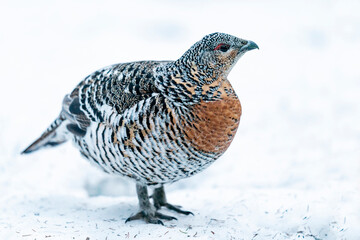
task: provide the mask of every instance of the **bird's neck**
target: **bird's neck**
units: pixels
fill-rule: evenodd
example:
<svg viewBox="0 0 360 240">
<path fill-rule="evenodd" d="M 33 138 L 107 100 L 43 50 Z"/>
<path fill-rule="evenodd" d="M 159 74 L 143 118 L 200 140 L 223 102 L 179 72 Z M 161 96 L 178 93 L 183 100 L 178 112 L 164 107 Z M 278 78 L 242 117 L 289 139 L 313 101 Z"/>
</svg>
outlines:
<svg viewBox="0 0 360 240">
<path fill-rule="evenodd" d="M 216 71 L 210 70 L 196 64 L 192 61 L 180 62 L 179 60 L 174 62 L 165 64 L 158 67 L 155 71 L 155 83 L 162 94 L 175 103 L 178 103 L 184 105 L 193 105 L 205 101 L 209 102 L 219 99 L 218 90 L 226 80 L 226 77 L 216 73 Z"/>
</svg>

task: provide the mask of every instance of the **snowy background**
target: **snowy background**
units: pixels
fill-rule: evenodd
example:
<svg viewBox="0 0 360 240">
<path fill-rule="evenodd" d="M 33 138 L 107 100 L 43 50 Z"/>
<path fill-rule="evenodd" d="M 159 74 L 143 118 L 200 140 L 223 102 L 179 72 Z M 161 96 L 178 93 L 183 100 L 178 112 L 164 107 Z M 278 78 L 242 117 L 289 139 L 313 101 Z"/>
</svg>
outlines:
<svg viewBox="0 0 360 240">
<path fill-rule="evenodd" d="M 0 107 L 0 239 L 185 239 L 360 239 L 360 60 L 360 1 L 354 1 L 156 1 L 0 1 L 0 60 L 1 68 Z M 162 210 L 176 217 L 179 221 L 166 221 L 165 226 L 147 225 L 140 220 L 124 224 L 126 218 L 138 210 L 134 184 L 119 178 L 105 175 L 86 162 L 70 144 L 24 156 L 18 154 L 45 130 L 60 110 L 63 96 L 71 91 L 80 80 L 95 70 L 114 63 L 139 60 L 174 60 L 205 35 L 216 31 L 224 32 L 255 41 L 261 50 L 248 52 L 234 68 L 229 77 L 243 105 L 243 114 L 236 138 L 226 154 L 200 175 L 166 186 L 169 201 L 193 212 L 196 216 L 183 216 Z"/>
</svg>

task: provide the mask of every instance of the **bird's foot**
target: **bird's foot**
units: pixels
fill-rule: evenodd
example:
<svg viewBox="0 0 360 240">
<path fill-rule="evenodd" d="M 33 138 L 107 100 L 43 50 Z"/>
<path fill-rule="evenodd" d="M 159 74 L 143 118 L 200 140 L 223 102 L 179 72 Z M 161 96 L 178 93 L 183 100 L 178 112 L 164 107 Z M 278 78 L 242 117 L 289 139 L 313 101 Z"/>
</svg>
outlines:
<svg viewBox="0 0 360 240">
<path fill-rule="evenodd" d="M 159 209 L 162 207 L 166 207 L 168 209 L 176 212 L 181 214 L 188 215 L 194 215 L 192 212 L 188 211 L 180 210 L 181 206 L 176 206 L 168 203 L 166 199 L 164 188 L 162 185 L 161 187 L 154 189 L 154 192 L 152 196 L 155 208 L 158 210 Z"/>
<path fill-rule="evenodd" d="M 146 210 L 141 210 L 143 211 L 140 211 L 136 214 L 126 219 L 125 223 L 135 220 L 143 220 L 147 223 L 155 224 L 159 224 L 164 225 L 162 221 L 159 219 L 166 220 L 177 220 L 177 218 L 170 216 L 166 215 L 156 211 L 150 212 Z"/>
<path fill-rule="evenodd" d="M 157 211 L 151 203 L 150 203 L 147 190 L 147 187 L 138 183 L 136 185 L 137 195 L 138 195 L 140 211 L 134 215 L 126 219 L 125 223 L 135 220 L 143 220 L 147 223 L 158 224 L 164 225 L 162 221 L 159 219 L 166 220 L 177 220 L 176 218 L 171 216 L 165 215 Z"/>
</svg>

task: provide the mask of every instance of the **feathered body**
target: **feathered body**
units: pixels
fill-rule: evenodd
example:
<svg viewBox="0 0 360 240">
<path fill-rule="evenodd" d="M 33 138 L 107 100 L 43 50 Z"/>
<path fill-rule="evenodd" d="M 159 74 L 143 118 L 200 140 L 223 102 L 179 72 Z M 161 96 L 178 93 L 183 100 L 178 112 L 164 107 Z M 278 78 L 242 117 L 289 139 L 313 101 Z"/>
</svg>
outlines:
<svg viewBox="0 0 360 240">
<path fill-rule="evenodd" d="M 258 47 L 253 42 L 244 40 L 223 33 L 215 33 L 206 36 L 189 49 L 182 57 L 175 61 L 146 61 L 116 64 L 97 71 L 85 78 L 70 94 L 65 96 L 60 115 L 42 136 L 23 152 L 31 152 L 44 146 L 60 144 L 72 138 L 82 155 L 108 173 L 118 174 L 134 179 L 140 186 L 153 185 L 158 186 L 190 176 L 203 170 L 222 155 L 229 146 L 237 130 L 241 114 L 241 105 L 227 77 L 230 70 L 243 53 Z"/>
</svg>

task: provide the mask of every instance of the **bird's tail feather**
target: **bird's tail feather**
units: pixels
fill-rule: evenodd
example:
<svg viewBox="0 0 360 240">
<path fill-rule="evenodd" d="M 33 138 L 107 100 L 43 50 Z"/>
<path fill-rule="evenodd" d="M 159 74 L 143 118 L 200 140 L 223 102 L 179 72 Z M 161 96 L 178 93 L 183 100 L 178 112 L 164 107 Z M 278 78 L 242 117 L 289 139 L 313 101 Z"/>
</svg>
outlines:
<svg viewBox="0 0 360 240">
<path fill-rule="evenodd" d="M 35 151 L 41 148 L 51 146 L 56 146 L 65 142 L 68 140 L 68 130 L 67 132 L 65 125 L 67 125 L 63 122 L 66 120 L 62 117 L 60 116 L 53 121 L 53 122 L 43 134 L 28 147 L 23 151 L 22 150 L 21 154 L 27 154 Z"/>
</svg>

